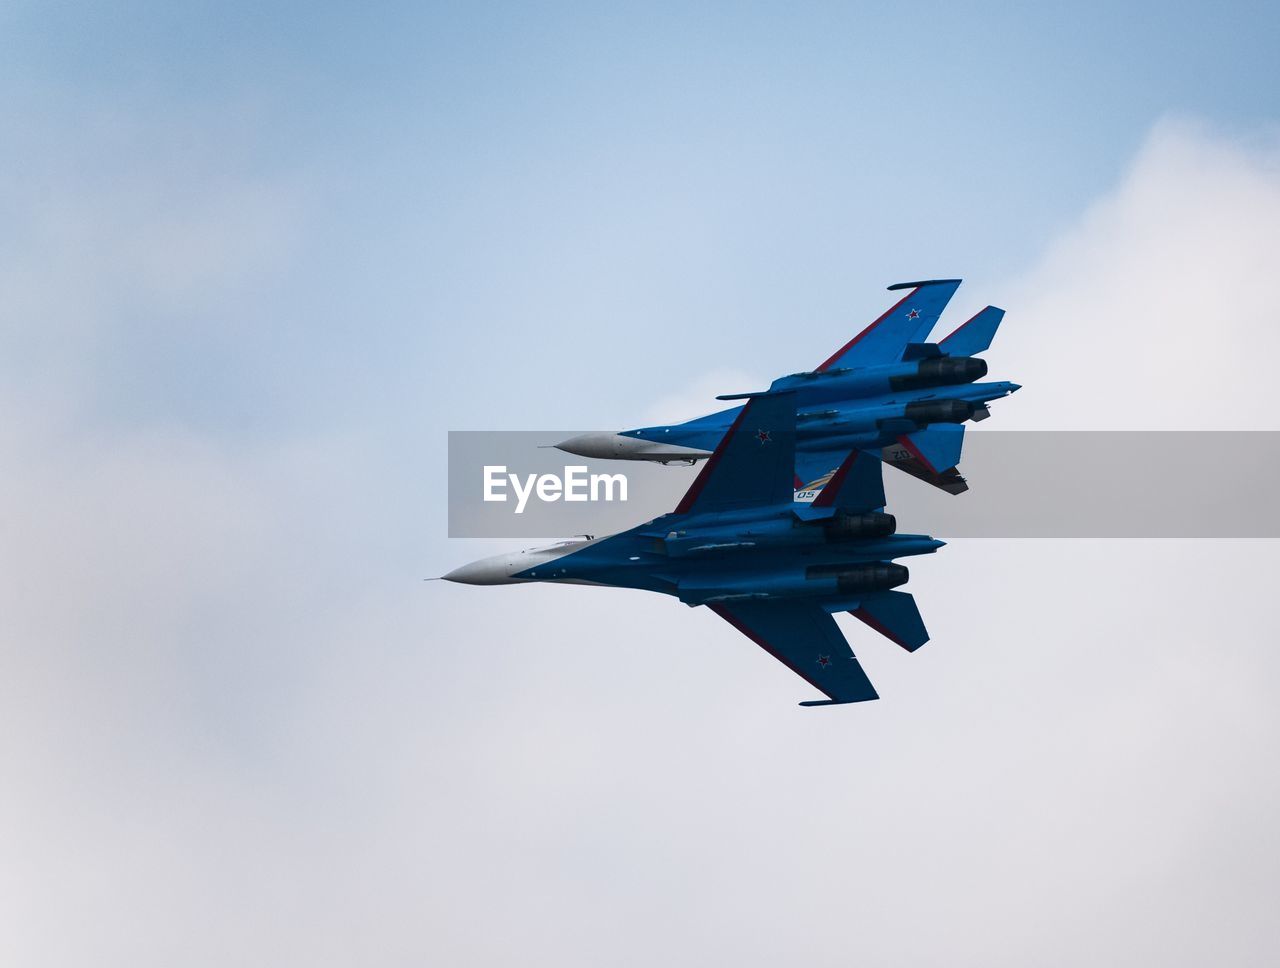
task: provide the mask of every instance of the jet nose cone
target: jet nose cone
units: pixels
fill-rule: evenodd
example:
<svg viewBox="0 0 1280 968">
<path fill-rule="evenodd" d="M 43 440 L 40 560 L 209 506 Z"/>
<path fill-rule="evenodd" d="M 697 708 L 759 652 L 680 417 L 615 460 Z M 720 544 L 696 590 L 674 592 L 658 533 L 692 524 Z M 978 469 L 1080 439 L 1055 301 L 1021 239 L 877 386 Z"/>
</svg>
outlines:
<svg viewBox="0 0 1280 968">
<path fill-rule="evenodd" d="M 625 434 L 597 432 L 579 435 L 554 445 L 558 449 L 578 456 L 596 459 L 642 460 L 663 462 L 676 461 L 695 461 L 709 456 L 713 452 L 689 446 L 667 442 L 665 436 L 671 428 L 645 428 L 634 432 L 639 436 L 629 436 Z"/>
<path fill-rule="evenodd" d="M 627 457 L 642 442 L 614 433 L 596 432 L 578 435 L 554 445 L 558 449 L 577 456 L 599 459 Z"/>
<path fill-rule="evenodd" d="M 491 585 L 519 583 L 520 579 L 511 578 L 515 568 L 510 555 L 502 555 L 479 560 L 459 567 L 442 576 L 443 580 L 458 583 L 477 585 Z"/>
<path fill-rule="evenodd" d="M 569 438 L 554 445 L 556 449 L 579 456 L 594 458 L 609 456 L 604 446 L 604 439 L 614 435 L 602 433 L 586 433 Z"/>
<path fill-rule="evenodd" d="M 1021 389 L 1022 388 L 1020 384 L 1010 382 L 1006 384 L 1007 392 L 1011 394 Z"/>
</svg>

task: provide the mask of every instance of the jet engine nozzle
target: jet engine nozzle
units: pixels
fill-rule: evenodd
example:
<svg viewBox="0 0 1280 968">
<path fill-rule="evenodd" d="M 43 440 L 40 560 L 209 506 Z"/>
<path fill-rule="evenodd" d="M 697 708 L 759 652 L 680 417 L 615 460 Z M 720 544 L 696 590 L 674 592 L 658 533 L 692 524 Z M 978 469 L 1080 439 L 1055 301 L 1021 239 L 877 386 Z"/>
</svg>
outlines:
<svg viewBox="0 0 1280 968">
<path fill-rule="evenodd" d="M 888 590 L 906 583 L 909 578 L 909 570 L 905 566 L 894 563 L 876 563 L 853 567 L 837 574 L 837 588 L 842 593 L 861 593 Z"/>
<path fill-rule="evenodd" d="M 828 540 L 840 540 L 888 537 L 896 532 L 896 518 L 891 514 L 880 512 L 858 513 L 840 512 L 823 523 Z"/>
<path fill-rule="evenodd" d="M 976 381 L 987 374 L 988 368 L 986 361 L 975 357 L 940 357 L 919 360 L 914 371 L 889 378 L 890 388 L 895 391 L 924 388 L 937 386 L 967 384 Z"/>
<path fill-rule="evenodd" d="M 976 405 L 968 401 L 954 400 L 932 400 L 914 401 L 906 405 L 904 414 L 907 419 L 921 426 L 936 423 L 962 423 L 972 417 L 976 411 Z"/>
</svg>

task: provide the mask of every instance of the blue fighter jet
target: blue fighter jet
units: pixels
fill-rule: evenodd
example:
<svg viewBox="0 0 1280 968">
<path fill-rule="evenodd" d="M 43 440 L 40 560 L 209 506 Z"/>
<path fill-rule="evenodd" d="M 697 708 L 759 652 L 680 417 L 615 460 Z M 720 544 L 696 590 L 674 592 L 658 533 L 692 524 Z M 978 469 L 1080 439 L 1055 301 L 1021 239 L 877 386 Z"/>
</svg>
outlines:
<svg viewBox="0 0 1280 968">
<path fill-rule="evenodd" d="M 975 355 L 990 347 L 1005 312 L 989 305 L 938 343 L 924 342 L 959 285 L 961 280 L 931 280 L 890 285 L 890 291 L 909 290 L 897 303 L 813 370 L 782 377 L 771 383 L 770 391 L 793 390 L 798 411 L 797 461 L 793 483 L 798 500 L 813 500 L 826 478 L 852 448 L 877 452 L 884 461 L 952 494 L 968 489 L 958 469 L 966 420 L 980 421 L 991 415 L 987 405 L 1020 389 L 1011 382 L 975 382 L 987 374 L 987 363 Z M 583 457 L 692 463 L 708 457 L 743 409 L 738 406 L 675 425 L 579 435 L 555 446 Z M 743 399 L 751 394 L 722 395 L 723 400 Z"/>
<path fill-rule="evenodd" d="M 705 605 L 828 697 L 800 703 L 807 706 L 852 703 L 879 698 L 832 615 L 845 610 L 910 652 L 929 639 L 912 595 L 892 590 L 908 581 L 908 570 L 893 559 L 935 552 L 944 543 L 926 535 L 896 534 L 896 520 L 886 513 L 881 461 L 872 454 L 851 450 L 812 503 L 793 500 L 797 391 L 786 390 L 751 396 L 673 512 L 611 537 L 573 541 L 484 559 L 459 568 L 442 577 L 449 581 L 479 585 L 543 582 L 603 585 L 640 589 L 671 595 L 690 606 Z"/>
</svg>

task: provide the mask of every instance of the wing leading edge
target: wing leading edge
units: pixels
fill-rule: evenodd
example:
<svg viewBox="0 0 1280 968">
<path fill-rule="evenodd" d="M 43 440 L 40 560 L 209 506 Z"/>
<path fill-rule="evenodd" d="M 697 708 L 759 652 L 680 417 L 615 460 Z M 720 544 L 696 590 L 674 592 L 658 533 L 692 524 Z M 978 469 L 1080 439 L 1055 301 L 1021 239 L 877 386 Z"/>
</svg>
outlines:
<svg viewBox="0 0 1280 968">
<path fill-rule="evenodd" d="M 815 369 L 820 372 L 836 369 L 900 362 L 908 344 L 921 342 L 930 332 L 958 287 L 961 279 L 900 283 L 888 288 L 893 291 L 909 288 L 910 292 Z"/>
</svg>

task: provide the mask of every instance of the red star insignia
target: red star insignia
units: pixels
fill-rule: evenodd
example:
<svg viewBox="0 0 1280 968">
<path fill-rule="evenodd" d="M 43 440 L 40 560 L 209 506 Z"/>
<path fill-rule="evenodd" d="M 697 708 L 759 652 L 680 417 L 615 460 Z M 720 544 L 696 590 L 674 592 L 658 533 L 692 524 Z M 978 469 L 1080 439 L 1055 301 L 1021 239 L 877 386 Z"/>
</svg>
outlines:
<svg viewBox="0 0 1280 968">
<path fill-rule="evenodd" d="M 827 668 L 831 663 L 830 657 L 827 655 L 819 655 L 817 661 L 821 668 Z"/>
<path fill-rule="evenodd" d="M 757 430 L 756 436 L 761 445 L 771 441 L 771 432 L 766 430 Z"/>
<path fill-rule="evenodd" d="M 907 319 L 917 319 L 920 315 L 919 311 L 915 309 L 911 309 L 907 314 Z"/>
</svg>

